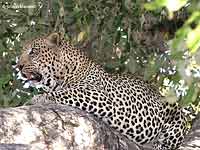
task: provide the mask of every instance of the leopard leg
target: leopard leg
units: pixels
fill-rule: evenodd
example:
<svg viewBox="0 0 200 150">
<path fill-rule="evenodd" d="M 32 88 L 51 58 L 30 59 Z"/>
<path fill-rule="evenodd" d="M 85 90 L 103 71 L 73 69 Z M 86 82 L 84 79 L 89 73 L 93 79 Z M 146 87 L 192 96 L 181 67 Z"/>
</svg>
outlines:
<svg viewBox="0 0 200 150">
<path fill-rule="evenodd" d="M 162 130 L 161 131 L 160 135 L 158 136 L 157 140 L 154 144 L 154 149 L 157 150 L 177 150 L 180 146 L 182 143 L 184 139 L 184 137 L 187 131 L 186 120 L 186 119 L 181 111 L 182 110 L 177 110 L 177 112 L 173 113 L 173 114 L 164 125 Z"/>
<path fill-rule="evenodd" d="M 29 104 L 29 103 L 32 104 L 45 104 L 56 103 L 54 101 L 50 101 L 47 93 L 42 94 L 36 95 L 30 100 L 32 101 L 26 103 Z"/>
<path fill-rule="evenodd" d="M 56 103 L 70 106 L 78 108 L 89 113 L 91 113 L 101 119 L 105 119 L 109 125 L 112 122 L 108 120 L 112 119 L 113 113 L 114 108 L 112 102 L 108 96 L 104 94 L 104 92 L 100 90 L 96 89 L 92 89 L 80 87 L 78 86 L 79 87 L 67 88 L 65 89 L 42 94 L 42 95 L 37 96 L 32 99 L 32 103 Z"/>
</svg>

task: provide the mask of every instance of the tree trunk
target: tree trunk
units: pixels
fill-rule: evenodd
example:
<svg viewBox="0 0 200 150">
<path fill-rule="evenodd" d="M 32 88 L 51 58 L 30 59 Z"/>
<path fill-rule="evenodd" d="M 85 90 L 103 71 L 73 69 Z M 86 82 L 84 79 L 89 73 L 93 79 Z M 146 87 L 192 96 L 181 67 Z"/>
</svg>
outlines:
<svg viewBox="0 0 200 150">
<path fill-rule="evenodd" d="M 153 149 L 149 145 L 142 148 L 129 141 L 110 128 L 101 121 L 89 114 L 83 111 L 67 106 L 60 105 L 56 104 L 49 104 L 47 105 L 37 105 L 25 106 L 13 108 L 0 109 L 0 120 L 1 118 L 0 127 L 0 144 L 0 150 L 14 150 L 12 149 L 21 150 L 134 150 L 141 149 L 148 150 Z M 195 146 L 200 149 L 200 136 L 199 132 L 200 128 L 200 119 L 197 119 L 190 134 L 188 135 L 184 144 L 183 150 L 195 149 Z M 199 139 L 199 142 L 195 144 L 193 142 Z"/>
</svg>

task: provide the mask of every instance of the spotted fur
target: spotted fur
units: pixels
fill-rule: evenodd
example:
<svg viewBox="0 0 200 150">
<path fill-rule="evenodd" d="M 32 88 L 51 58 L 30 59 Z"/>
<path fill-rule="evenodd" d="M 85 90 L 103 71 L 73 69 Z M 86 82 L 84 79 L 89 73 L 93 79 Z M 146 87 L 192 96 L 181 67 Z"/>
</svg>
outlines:
<svg viewBox="0 0 200 150">
<path fill-rule="evenodd" d="M 101 66 L 95 63 L 81 50 L 74 47 L 68 42 L 61 39 L 58 33 L 53 33 L 48 36 L 40 37 L 25 44 L 24 49 L 19 61 L 18 66 L 22 74 L 29 80 L 37 80 L 39 83 L 44 85 L 44 88 L 47 92 L 46 98 L 50 101 L 75 107 L 93 114 L 105 122 L 132 141 L 140 145 L 151 142 L 154 143 L 154 149 L 159 150 L 168 150 L 177 149 L 183 140 L 186 129 L 186 120 L 180 107 L 177 104 L 171 105 L 161 100 L 162 98 L 158 91 L 157 91 L 144 81 L 138 78 L 128 75 L 113 75 L 105 72 Z"/>
</svg>

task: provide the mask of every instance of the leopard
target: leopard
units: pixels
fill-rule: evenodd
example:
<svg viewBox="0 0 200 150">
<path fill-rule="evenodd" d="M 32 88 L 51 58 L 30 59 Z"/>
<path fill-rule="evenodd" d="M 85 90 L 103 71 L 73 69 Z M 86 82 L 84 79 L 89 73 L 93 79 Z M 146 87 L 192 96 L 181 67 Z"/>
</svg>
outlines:
<svg viewBox="0 0 200 150">
<path fill-rule="evenodd" d="M 45 101 L 77 108 L 93 115 L 105 123 L 121 135 L 138 145 L 142 145 L 150 143 L 153 145 L 153 149 L 158 150 L 173 150 L 178 149 L 183 142 L 187 129 L 187 120 L 183 112 L 182 107 L 175 103 L 172 104 L 163 100 L 164 98 L 160 93 L 158 89 L 152 87 L 152 85 L 140 78 L 130 74 L 116 74 L 105 71 L 103 67 L 88 56 L 87 51 L 75 47 L 68 41 L 63 38 L 60 33 L 54 32 L 49 34 L 37 37 L 32 40 L 25 42 L 18 62 L 17 67 L 24 78 L 33 85 L 39 84 L 43 86 L 44 92 L 39 96 L 46 100 Z M 37 102 L 37 98 L 33 100 Z"/>
</svg>

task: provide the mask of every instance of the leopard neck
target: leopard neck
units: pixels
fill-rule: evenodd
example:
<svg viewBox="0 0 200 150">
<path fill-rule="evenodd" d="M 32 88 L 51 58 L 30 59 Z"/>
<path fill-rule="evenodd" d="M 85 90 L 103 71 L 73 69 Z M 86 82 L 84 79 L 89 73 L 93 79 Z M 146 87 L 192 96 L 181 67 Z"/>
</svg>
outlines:
<svg viewBox="0 0 200 150">
<path fill-rule="evenodd" d="M 95 83 L 93 82 L 99 83 L 103 80 L 105 80 L 105 77 L 103 77 L 107 74 L 101 66 L 97 64 L 89 57 L 85 51 L 78 49 L 72 45 L 68 42 L 63 42 L 61 47 L 58 49 L 66 49 L 66 51 L 62 51 L 61 54 L 61 60 L 60 60 L 62 65 L 60 65 L 65 67 L 61 69 L 65 70 L 62 72 L 65 72 L 64 77 L 64 82 L 65 84 L 69 84 L 81 82 L 90 82 Z"/>
</svg>

